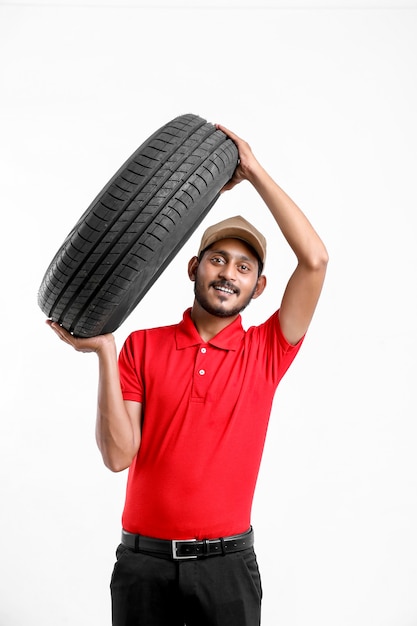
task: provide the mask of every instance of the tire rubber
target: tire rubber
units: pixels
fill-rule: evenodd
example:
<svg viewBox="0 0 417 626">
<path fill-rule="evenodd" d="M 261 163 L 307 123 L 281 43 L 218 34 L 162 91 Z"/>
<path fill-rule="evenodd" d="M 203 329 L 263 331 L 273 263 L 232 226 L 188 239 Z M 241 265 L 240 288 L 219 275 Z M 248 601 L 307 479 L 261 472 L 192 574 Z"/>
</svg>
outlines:
<svg viewBox="0 0 417 626">
<path fill-rule="evenodd" d="M 85 212 L 69 234 L 50 264 L 43 278 L 38 295 L 38 304 L 47 317 L 57 322 L 77 337 L 89 337 L 115 331 L 136 306 L 191 235 L 218 199 L 220 190 L 231 177 L 238 163 L 238 152 L 235 144 L 222 132 L 200 117 L 192 114 L 187 114 L 178 117 L 163 126 L 144 142 L 114 175 Z"/>
</svg>

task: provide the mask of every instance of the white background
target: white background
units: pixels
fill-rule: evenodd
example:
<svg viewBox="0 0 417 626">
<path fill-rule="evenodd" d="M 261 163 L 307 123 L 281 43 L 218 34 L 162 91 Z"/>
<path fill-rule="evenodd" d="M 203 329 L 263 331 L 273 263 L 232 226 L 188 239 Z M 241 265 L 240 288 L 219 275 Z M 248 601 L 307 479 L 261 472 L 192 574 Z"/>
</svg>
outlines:
<svg viewBox="0 0 417 626">
<path fill-rule="evenodd" d="M 94 442 L 96 356 L 75 354 L 47 328 L 37 302 L 37 290 L 49 262 L 70 229 L 117 168 L 155 130 L 177 115 L 190 112 L 227 126 L 249 141 L 257 157 L 307 214 L 328 247 L 331 259 L 324 292 L 303 348 L 277 392 L 252 515 L 264 588 L 263 626 L 417 626 L 417 597 L 416 308 L 417 34 L 417 2 L 326 2 L 232 1 L 141 4 L 132 0 L 121 3 L 90 2 L 0 3 L 1 110 L 1 387 L 0 452 L 1 525 L 0 544 L 0 626 L 110 626 L 109 581 L 120 530 L 126 474 L 114 475 L 104 468 Z M 247 182 L 223 197 L 138 307 L 116 333 L 118 349 L 132 329 L 176 322 L 192 300 L 192 286 L 186 275 L 186 263 L 195 252 L 203 229 L 212 222 L 241 212 L 269 237 L 268 291 L 244 313 L 245 326 L 264 320 L 278 305 L 295 260 L 269 214 Z"/>
</svg>

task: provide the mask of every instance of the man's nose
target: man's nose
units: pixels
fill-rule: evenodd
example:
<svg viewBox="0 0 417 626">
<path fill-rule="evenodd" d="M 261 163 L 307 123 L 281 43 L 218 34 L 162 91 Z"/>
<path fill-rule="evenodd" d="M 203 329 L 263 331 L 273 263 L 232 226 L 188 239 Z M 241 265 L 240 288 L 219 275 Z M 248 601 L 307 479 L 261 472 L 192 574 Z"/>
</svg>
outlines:
<svg viewBox="0 0 417 626">
<path fill-rule="evenodd" d="M 235 265 L 231 262 L 222 265 L 220 270 L 219 275 L 227 280 L 234 281 L 236 278 L 236 269 Z"/>
</svg>

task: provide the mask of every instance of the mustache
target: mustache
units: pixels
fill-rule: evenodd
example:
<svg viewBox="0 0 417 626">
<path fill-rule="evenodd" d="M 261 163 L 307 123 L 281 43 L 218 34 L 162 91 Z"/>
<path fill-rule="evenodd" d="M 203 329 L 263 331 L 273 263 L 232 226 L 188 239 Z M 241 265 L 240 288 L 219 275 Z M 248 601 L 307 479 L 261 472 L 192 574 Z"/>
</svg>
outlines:
<svg viewBox="0 0 417 626">
<path fill-rule="evenodd" d="M 232 283 L 228 281 L 224 280 L 222 281 L 212 281 L 209 283 L 209 287 L 222 287 L 228 289 L 232 291 L 236 294 L 238 295 L 240 294 L 240 290 Z"/>
</svg>

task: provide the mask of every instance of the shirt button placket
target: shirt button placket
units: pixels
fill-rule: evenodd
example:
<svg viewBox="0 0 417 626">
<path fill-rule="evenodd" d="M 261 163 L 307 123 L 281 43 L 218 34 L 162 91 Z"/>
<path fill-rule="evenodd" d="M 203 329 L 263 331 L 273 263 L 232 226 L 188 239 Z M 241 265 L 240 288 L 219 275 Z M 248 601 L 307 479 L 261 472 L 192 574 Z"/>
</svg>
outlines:
<svg viewBox="0 0 417 626">
<path fill-rule="evenodd" d="M 205 362 L 205 356 L 207 353 L 207 347 L 201 346 L 197 352 L 196 363 L 194 386 L 193 396 L 197 399 L 197 398 L 204 399 L 207 393 L 207 381 L 206 374 L 207 372 Z"/>
<path fill-rule="evenodd" d="M 200 376 L 204 376 L 206 372 L 205 373 L 205 369 L 201 368 L 198 372 Z M 202 354 L 206 354 L 207 350 L 205 347 L 202 347 L 200 350 L 200 351 Z"/>
</svg>

